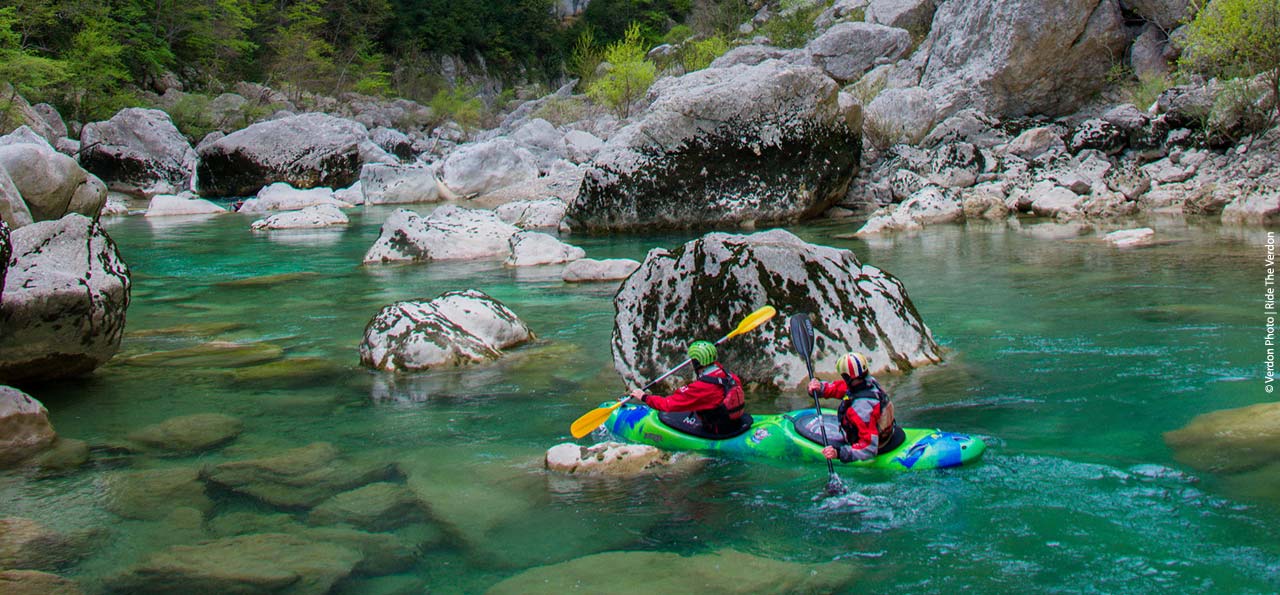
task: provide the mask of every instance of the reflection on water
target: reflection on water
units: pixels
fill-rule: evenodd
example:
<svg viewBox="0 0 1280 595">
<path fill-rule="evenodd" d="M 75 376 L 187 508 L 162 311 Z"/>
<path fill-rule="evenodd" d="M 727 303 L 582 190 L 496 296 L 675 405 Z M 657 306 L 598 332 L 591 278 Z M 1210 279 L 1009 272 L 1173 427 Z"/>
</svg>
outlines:
<svg viewBox="0 0 1280 595">
<path fill-rule="evenodd" d="M 108 511 L 113 473 L 146 469 L 209 469 L 221 463 L 266 457 L 317 442 L 331 443 L 346 459 L 394 466 L 390 482 L 407 487 L 431 509 L 427 520 L 389 533 L 414 552 L 410 568 L 363 575 L 338 587 L 343 592 L 397 588 L 476 593 L 526 568 L 619 548 L 695 553 L 727 547 L 780 560 L 809 563 L 837 560 L 860 570 L 851 591 L 1104 592 L 1273 592 L 1280 588 L 1273 469 L 1216 478 L 1179 465 L 1160 436 L 1202 412 L 1263 401 L 1255 350 L 1255 304 L 1246 288 L 1257 284 L 1256 233 L 1170 224 L 1158 232 L 1180 243 L 1123 251 L 1095 242 L 1036 238 L 1062 230 L 1011 231 L 1001 226 L 946 227 L 867 242 L 835 238 L 852 230 L 847 223 L 797 228 L 804 239 L 847 248 L 900 278 L 948 354 L 946 364 L 884 380 L 904 424 L 981 434 L 991 447 L 979 466 L 925 473 L 842 472 L 849 494 L 823 499 L 826 467 L 717 460 L 694 475 L 620 480 L 548 476 L 540 470 L 542 452 L 567 439 L 569 422 L 622 389 L 609 355 L 614 284 L 562 284 L 559 265 L 516 270 L 496 261 L 365 267 L 359 262 L 391 208 L 370 208 L 346 229 L 290 234 L 249 232 L 250 215 L 227 215 L 196 222 L 125 217 L 107 223 L 136 276 L 123 353 L 91 378 L 31 390 L 48 406 L 60 435 L 89 441 L 95 452 L 90 466 L 64 474 L 0 473 L 0 515 L 35 518 L 62 532 L 106 527 L 109 540 L 63 571 L 95 592 L 105 578 L 165 547 L 220 537 L 232 528 L 306 532 L 306 510 L 274 508 L 230 490 L 209 488 L 212 509 L 125 522 Z M 494 364 L 400 378 L 360 369 L 356 349 L 368 320 L 385 304 L 469 288 L 482 289 L 518 312 L 539 338 Z M 128 434 L 173 417 L 209 411 L 235 416 L 245 427 L 239 438 L 220 449 L 188 457 L 135 450 Z M 690 235 L 641 238 L 574 237 L 592 258 L 642 258 L 651 247 L 675 245 Z M 806 406 L 805 395 L 753 394 L 747 402 L 754 411 L 783 411 Z"/>
</svg>

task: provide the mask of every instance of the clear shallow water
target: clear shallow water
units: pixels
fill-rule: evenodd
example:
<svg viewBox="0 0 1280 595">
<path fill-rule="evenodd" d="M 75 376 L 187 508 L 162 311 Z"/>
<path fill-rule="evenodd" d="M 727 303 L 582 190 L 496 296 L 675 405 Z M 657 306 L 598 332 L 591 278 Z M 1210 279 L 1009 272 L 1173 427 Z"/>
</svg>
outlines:
<svg viewBox="0 0 1280 595">
<path fill-rule="evenodd" d="M 199 540 L 201 530 L 177 531 L 164 521 L 122 521 L 103 508 L 104 477 L 116 469 L 186 467 L 266 455 L 324 440 L 353 457 L 400 463 L 402 469 L 438 469 L 444 489 L 479 497 L 432 521 L 413 574 L 437 592 L 477 592 L 529 566 L 620 548 L 694 553 L 728 547 L 772 558 L 808 563 L 838 560 L 860 572 L 846 591 L 1148 593 L 1174 590 L 1270 593 L 1280 590 L 1280 499 L 1274 481 L 1214 477 L 1178 464 L 1160 436 L 1203 412 L 1265 401 L 1261 380 L 1261 233 L 1169 225 L 1159 231 L 1177 243 L 1124 252 L 1094 242 L 1041 240 L 1001 226 L 946 227 L 872 243 L 834 238 L 854 227 L 834 224 L 794 229 L 807 240 L 853 249 L 860 258 L 898 275 L 949 356 L 946 364 L 885 380 L 905 424 L 981 434 L 991 444 L 982 464 L 969 468 L 899 475 L 844 471 L 851 495 L 816 502 L 826 470 L 718 460 L 689 478 L 585 481 L 547 476 L 536 470 L 542 451 L 568 438 L 569 422 L 622 387 L 610 363 L 613 285 L 566 285 L 555 266 L 512 271 L 495 262 L 363 268 L 358 263 L 390 209 L 371 209 L 348 229 L 265 235 L 248 231 L 249 216 L 232 215 L 198 222 L 112 221 L 110 231 L 134 272 L 134 296 L 123 353 L 90 378 L 31 390 L 49 408 L 58 433 L 99 445 L 121 443 L 129 432 L 174 416 L 215 411 L 241 418 L 246 430 L 231 446 L 192 458 L 100 454 L 97 463 L 71 475 L 47 477 L 0 474 L 0 516 L 28 516 L 65 530 L 108 526 L 111 536 L 90 558 L 64 572 L 95 590 L 101 578 L 162 547 Z M 511 306 L 541 338 L 492 366 L 393 379 L 359 369 L 356 348 L 368 320 L 386 303 L 478 287 Z M 308 372 L 286 381 L 245 381 L 229 367 L 141 367 L 126 361 L 132 355 L 191 346 L 213 339 L 278 345 L 288 358 L 310 358 Z M 642 257 L 649 248 L 675 245 L 691 235 L 572 238 L 594 258 Z M 754 394 L 747 401 L 754 411 L 770 412 L 805 406 L 803 395 Z M 205 523 L 233 511 L 267 511 L 244 499 L 219 493 Z"/>
</svg>

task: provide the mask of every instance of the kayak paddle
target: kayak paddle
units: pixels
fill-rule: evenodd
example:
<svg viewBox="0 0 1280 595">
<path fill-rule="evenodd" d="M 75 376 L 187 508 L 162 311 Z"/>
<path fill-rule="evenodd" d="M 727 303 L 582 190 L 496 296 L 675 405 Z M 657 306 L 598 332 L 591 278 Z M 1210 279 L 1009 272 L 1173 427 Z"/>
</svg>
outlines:
<svg viewBox="0 0 1280 595">
<path fill-rule="evenodd" d="M 806 364 L 809 380 L 813 379 L 812 353 L 814 346 L 815 340 L 812 324 L 807 313 L 800 313 L 792 316 L 789 320 L 789 327 L 791 339 L 794 347 Z M 826 490 L 829 495 L 837 495 L 845 493 L 846 489 L 839 477 L 835 472 L 831 459 L 826 460 L 829 473 L 829 479 Z M 830 445 L 825 432 L 825 426 L 817 392 L 813 391 L 809 393 L 813 398 L 824 448 Z"/>
<path fill-rule="evenodd" d="M 616 402 L 610 405 L 596 408 L 575 420 L 571 426 L 571 435 L 576 439 L 587 435 L 606 421 L 613 411 L 619 407 L 628 399 L 630 395 L 625 395 Z M 744 318 L 732 332 L 715 342 L 718 345 L 729 339 L 753 330 L 771 318 L 776 314 L 776 309 L 771 306 L 765 306 Z M 640 390 L 647 390 L 690 363 L 692 359 L 686 359 L 678 365 L 644 386 Z"/>
</svg>

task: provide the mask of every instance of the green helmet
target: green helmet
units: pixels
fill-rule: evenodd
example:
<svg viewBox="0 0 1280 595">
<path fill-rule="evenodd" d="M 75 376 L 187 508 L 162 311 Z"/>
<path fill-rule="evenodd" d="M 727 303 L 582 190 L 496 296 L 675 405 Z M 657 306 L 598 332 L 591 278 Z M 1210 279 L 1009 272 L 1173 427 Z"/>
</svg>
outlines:
<svg viewBox="0 0 1280 595">
<path fill-rule="evenodd" d="M 693 360 L 699 365 L 705 366 L 715 362 L 717 357 L 715 345 L 711 342 L 699 340 L 692 343 L 688 346 L 687 353 L 688 357 Z"/>
</svg>

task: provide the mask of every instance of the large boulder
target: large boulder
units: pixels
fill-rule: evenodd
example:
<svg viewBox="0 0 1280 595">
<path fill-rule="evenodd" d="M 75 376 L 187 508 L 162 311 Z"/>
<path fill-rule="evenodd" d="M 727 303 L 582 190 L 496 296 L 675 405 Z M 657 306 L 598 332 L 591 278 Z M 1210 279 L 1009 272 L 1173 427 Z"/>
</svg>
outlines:
<svg viewBox="0 0 1280 595">
<path fill-rule="evenodd" d="M 928 92 L 918 87 L 889 89 L 876 96 L 864 110 L 864 130 L 869 140 L 881 146 L 903 143 L 914 145 L 922 141 L 934 127 L 938 115 L 936 107 Z"/>
<path fill-rule="evenodd" d="M 149 198 L 158 194 L 175 194 L 190 188 L 196 165 L 197 154 L 165 112 L 153 109 L 129 108 L 120 111 L 108 121 L 86 124 L 82 132 L 80 162 L 83 167 L 103 180 L 109 189 L 143 198 Z"/>
<path fill-rule="evenodd" d="M 536 567 L 506 579 L 486 592 L 490 595 L 534 595 L 572 592 L 629 594 L 696 591 L 700 593 L 723 595 L 759 593 L 826 593 L 851 592 L 856 571 L 852 565 L 836 562 L 814 565 L 780 561 L 726 549 L 686 557 L 676 553 L 644 551 L 621 551 L 596 554 L 553 565 Z"/>
<path fill-rule="evenodd" d="M 455 194 L 461 196 L 473 196 L 482 195 L 497 189 L 537 178 L 539 172 L 537 160 L 531 152 L 505 136 L 490 140 L 461 146 L 444 160 L 441 171 L 443 183 Z"/>
<path fill-rule="evenodd" d="M 806 49 L 812 61 L 831 77 L 844 84 L 852 83 L 858 80 L 882 58 L 893 62 L 904 56 L 911 44 L 911 34 L 905 30 L 894 27 L 864 22 L 845 22 L 834 26 L 808 44 Z"/>
<path fill-rule="evenodd" d="M 937 0 L 872 0 L 866 8 L 865 16 L 867 22 L 903 29 L 921 34 L 928 32 L 932 23 L 933 14 L 937 4 Z"/>
<path fill-rule="evenodd" d="M 845 194 L 856 172 L 861 149 L 859 111 L 840 109 L 837 84 L 815 67 L 794 67 L 779 61 L 768 61 L 758 65 L 705 69 L 659 83 L 653 107 L 640 119 L 613 135 L 588 169 L 578 195 L 567 212 L 574 225 L 593 230 L 651 230 L 656 227 L 691 227 L 743 222 L 780 222 L 818 215 Z"/>
<path fill-rule="evenodd" d="M 285 182 L 297 188 L 327 187 L 340 188 L 349 186 L 358 179 L 362 163 L 360 149 L 368 136 L 367 128 L 355 122 L 320 113 L 308 113 L 258 123 L 201 146 L 199 150 L 199 166 L 197 170 L 197 189 L 203 196 L 247 196 L 274 182 Z"/>
<path fill-rule="evenodd" d="M 7 568 L 42 570 L 53 570 L 72 565 L 86 555 L 96 539 L 102 536 L 99 530 L 94 530 L 60 533 L 35 520 L 19 517 L 0 518 L 0 569 Z"/>
<path fill-rule="evenodd" d="M 69 213 L 77 213 L 96 219 L 106 199 L 107 190 L 105 184 L 95 176 L 85 171 L 74 159 L 58 152 L 46 143 L 24 143 L 0 145 L 0 169 L 5 170 L 12 183 L 22 198 L 33 221 L 44 221 L 58 219 Z M 11 227 L 20 227 L 20 215 L 12 221 L 7 221 Z"/>
<path fill-rule="evenodd" d="M 6 228 L 19 228 L 32 223 L 33 218 L 20 192 L 4 168 L 0 168 L 0 223 L 4 224 Z"/>
<path fill-rule="evenodd" d="M 567 210 L 567 204 L 559 198 L 550 198 L 532 201 L 516 201 L 499 206 L 495 210 L 496 215 L 505 222 L 524 229 L 543 228 L 558 228 Z"/>
<path fill-rule="evenodd" d="M 412 211 L 401 209 L 392 214 L 382 226 L 380 237 L 364 256 L 365 264 L 412 261 L 452 260 L 501 257 L 509 254 L 509 240 L 519 229 L 502 221 L 491 211 L 467 209 L 451 205 L 445 205 L 438 208 L 425 218 Z"/>
<path fill-rule="evenodd" d="M 48 412 L 41 403 L 21 391 L 5 386 L 0 386 L 0 468 L 17 464 L 52 446 L 57 437 L 48 419 Z"/>
<path fill-rule="evenodd" d="M 873 371 L 898 371 L 941 361 L 941 352 L 898 279 L 874 267 L 861 264 L 852 252 L 808 243 L 781 229 L 749 235 L 709 234 L 672 250 L 652 249 L 641 266 L 621 287 L 615 297 L 615 323 L 612 344 L 615 367 L 630 385 L 641 385 L 683 359 L 686 342 L 694 338 L 713 339 L 728 332 L 749 313 L 767 304 L 776 307 L 782 316 L 810 312 L 816 330 L 815 370 L 832 371 L 839 356 L 854 349 L 868 354 Z M 806 366 L 791 346 L 786 323 L 780 319 L 739 337 L 722 348 L 722 361 L 749 382 L 791 388 L 806 379 Z"/>
<path fill-rule="evenodd" d="M 502 303 L 477 290 L 447 292 L 429 301 L 402 301 L 385 307 L 368 323 L 360 350 L 361 363 L 372 368 L 387 371 L 414 371 L 432 368 L 464 365 L 499 358 L 501 350 L 533 340 L 534 335 L 520 318 Z"/>
<path fill-rule="evenodd" d="M 254 230 L 309 229 L 346 225 L 349 223 L 349 217 L 336 207 L 331 205 L 316 205 L 299 210 L 279 213 L 253 222 L 250 227 Z"/>
<path fill-rule="evenodd" d="M 932 29 L 924 44 L 929 50 L 920 86 L 933 91 L 947 116 L 966 107 L 975 107 L 993 116 L 1017 116 L 1031 114 L 1063 115 L 1074 111 L 1103 87 L 1110 66 L 1123 54 L 1129 40 L 1117 0 L 974 0 L 966 2 L 941 2 L 934 16 Z"/>
<path fill-rule="evenodd" d="M 5 117 L 0 120 L 0 135 L 18 128 L 26 126 L 48 142 L 53 143 L 59 136 L 37 109 L 33 108 L 8 82 L 0 82 L 0 96 L 6 101 Z"/>
<path fill-rule="evenodd" d="M 531 231 L 521 231 L 510 237 L 510 255 L 504 263 L 509 266 L 527 266 L 565 263 L 580 259 L 585 257 L 585 251 L 581 248 L 567 244 L 548 234 Z"/>
<path fill-rule="evenodd" d="M 5 279 L 5 287 L 0 305 L 0 382 L 38 381 L 87 373 L 111 358 L 118 350 L 123 334 L 131 286 L 128 269 L 111 239 L 97 222 L 81 215 L 73 214 L 56 221 L 39 222 L 15 231 L 11 235 L 13 254 Z"/>
<path fill-rule="evenodd" d="M 1182 23 L 1194 16 L 1194 8 L 1202 4 L 1198 2 L 1194 3 L 1190 0 L 1120 0 L 1121 6 L 1133 12 L 1166 31 L 1172 31 Z"/>
<path fill-rule="evenodd" d="M 368 204 L 393 204 L 435 202 L 441 200 L 440 184 L 435 170 L 418 164 L 410 165 L 396 165 L 377 163 L 364 165 L 360 174 L 360 184 L 364 200 Z"/>
<path fill-rule="evenodd" d="M 155 554 L 107 581 L 112 591 L 140 595 L 157 595 L 181 592 L 192 595 L 256 594 L 289 595 L 324 595 L 338 581 L 350 575 L 364 556 L 356 549 L 343 545 L 278 533 L 265 533 L 220 539 L 191 546 L 175 546 Z"/>
<path fill-rule="evenodd" d="M 245 213 L 262 213 L 276 211 L 298 210 L 314 206 L 331 206 L 337 208 L 349 208 L 354 205 L 337 199 L 333 190 L 327 187 L 318 187 L 303 189 L 296 188 L 286 183 L 274 183 L 263 188 L 257 192 L 255 198 L 244 201 L 237 211 Z"/>
</svg>

